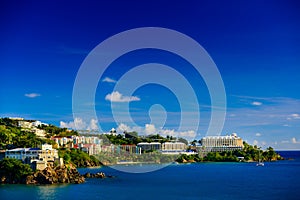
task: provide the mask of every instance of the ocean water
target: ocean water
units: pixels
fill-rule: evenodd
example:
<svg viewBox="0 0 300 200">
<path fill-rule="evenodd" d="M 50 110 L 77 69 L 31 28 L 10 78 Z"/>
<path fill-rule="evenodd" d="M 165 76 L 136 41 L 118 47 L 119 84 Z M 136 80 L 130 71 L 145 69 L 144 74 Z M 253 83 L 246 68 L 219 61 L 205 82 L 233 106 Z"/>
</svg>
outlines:
<svg viewBox="0 0 300 200">
<path fill-rule="evenodd" d="M 300 199 L 300 152 L 287 152 L 279 152 L 285 157 L 295 159 L 275 162 L 266 162 L 264 167 L 256 167 L 255 163 L 219 163 L 173 164 L 156 171 L 148 173 L 127 173 L 118 171 L 109 167 L 83 169 L 79 169 L 80 173 L 91 172 L 93 173 L 102 171 L 109 175 L 115 176 L 114 178 L 98 179 L 86 179 L 86 183 L 77 185 L 71 184 L 44 186 L 8 185 L 0 185 L 0 199 L 71 199 L 101 199 L 105 200 L 124 199 L 223 199 Z M 130 166 L 124 166 L 132 169 L 144 166 L 132 165 Z"/>
</svg>

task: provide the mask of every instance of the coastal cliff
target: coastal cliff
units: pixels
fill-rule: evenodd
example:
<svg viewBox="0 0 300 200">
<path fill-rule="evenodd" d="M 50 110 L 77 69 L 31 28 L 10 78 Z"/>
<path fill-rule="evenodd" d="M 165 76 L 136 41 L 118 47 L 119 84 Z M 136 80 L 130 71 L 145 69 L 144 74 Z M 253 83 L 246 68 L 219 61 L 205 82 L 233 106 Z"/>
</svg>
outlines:
<svg viewBox="0 0 300 200">
<path fill-rule="evenodd" d="M 68 183 L 75 183 L 77 184 L 85 182 L 85 178 L 81 175 L 79 173 L 75 167 L 71 165 L 67 165 L 69 166 L 60 166 L 53 168 L 48 166 L 48 167 L 41 171 L 37 171 L 31 175 L 27 176 L 25 182 L 25 184 L 47 184 Z"/>
<path fill-rule="evenodd" d="M 29 184 L 38 185 L 49 184 L 72 183 L 77 184 L 84 183 L 86 178 L 104 178 L 107 176 L 103 172 L 99 172 L 94 174 L 89 173 L 81 175 L 73 164 L 65 164 L 67 165 L 53 167 L 49 165 L 44 170 L 38 170 L 34 172 L 32 170 L 28 164 L 24 164 L 20 161 L 15 159 L 11 159 L 5 158 L 0 163 L 0 183 L 5 184 Z"/>
<path fill-rule="evenodd" d="M 38 170 L 34 172 L 30 169 L 29 165 L 23 164 L 18 162 L 10 161 L 9 165 L 1 164 L 0 183 L 7 184 L 46 184 L 69 183 L 75 183 L 77 184 L 85 182 L 84 176 L 80 175 L 76 168 L 72 165 L 59 166 L 55 167 L 48 166 L 43 170 Z"/>
</svg>

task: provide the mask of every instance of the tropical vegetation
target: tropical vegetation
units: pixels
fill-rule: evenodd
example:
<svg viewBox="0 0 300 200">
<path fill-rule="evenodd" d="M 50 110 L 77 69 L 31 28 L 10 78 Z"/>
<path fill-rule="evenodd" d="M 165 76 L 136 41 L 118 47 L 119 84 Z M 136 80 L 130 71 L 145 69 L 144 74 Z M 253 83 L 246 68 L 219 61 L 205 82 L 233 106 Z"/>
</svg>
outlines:
<svg viewBox="0 0 300 200">
<path fill-rule="evenodd" d="M 65 128 L 60 128 L 53 125 L 47 125 L 49 126 L 43 125 L 39 126 L 38 128 L 43 130 L 47 133 L 45 138 L 38 137 L 35 133 L 28 129 L 23 129 L 19 127 L 16 120 L 14 120 L 7 118 L 0 118 L 0 149 L 7 149 L 16 148 L 21 147 L 19 148 L 32 147 L 37 147 L 45 143 L 51 144 L 55 144 L 55 142 L 51 140 L 50 141 L 50 137 L 55 136 L 61 136 L 78 135 L 78 131 L 68 130 Z"/>
<path fill-rule="evenodd" d="M 98 159 L 97 159 L 93 156 L 86 153 L 78 149 L 68 149 L 62 148 L 64 149 L 59 149 L 58 153 L 59 155 L 59 157 L 63 158 L 64 162 L 64 163 L 69 164 L 71 163 L 77 167 L 96 166 L 98 166 L 101 164 Z"/>
<path fill-rule="evenodd" d="M 1 180 L 0 182 L 13 183 L 22 183 L 26 180 L 24 179 L 33 172 L 29 164 L 23 164 L 20 160 L 9 158 L 4 158 L 4 159 L 0 161 L 0 176 Z"/>
<path fill-rule="evenodd" d="M 244 148 L 241 150 L 230 151 L 218 152 L 199 152 L 199 154 L 194 154 L 188 155 L 182 154 L 176 161 L 181 163 L 188 162 L 201 162 L 205 161 L 222 162 L 231 162 L 244 161 L 248 162 L 253 161 L 274 161 L 283 159 L 272 147 L 268 147 L 266 150 L 262 150 L 255 145 L 254 146 L 247 144 L 249 143 L 244 142 Z"/>
</svg>

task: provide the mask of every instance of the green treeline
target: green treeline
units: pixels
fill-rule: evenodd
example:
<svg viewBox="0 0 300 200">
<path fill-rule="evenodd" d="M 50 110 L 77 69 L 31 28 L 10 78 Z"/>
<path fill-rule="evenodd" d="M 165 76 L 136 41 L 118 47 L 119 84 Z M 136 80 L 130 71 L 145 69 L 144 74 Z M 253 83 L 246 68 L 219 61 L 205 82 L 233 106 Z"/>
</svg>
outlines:
<svg viewBox="0 0 300 200">
<path fill-rule="evenodd" d="M 4 158 L 4 159 L 0 161 L 0 178 L 1 178 L 0 182 L 15 183 L 24 183 L 27 176 L 31 174 L 32 174 L 33 171 L 32 170 L 28 164 L 23 164 L 20 160 L 8 158 Z M 8 180 L 3 180 L 3 179 L 7 179 Z"/>
<path fill-rule="evenodd" d="M 79 135 L 79 133 L 78 132 L 73 130 L 69 130 L 66 128 L 62 128 L 49 124 L 51 125 L 42 125 L 37 128 L 39 128 L 45 130 L 47 133 L 46 137 L 49 138 L 53 137 L 54 136 L 66 137 L 68 136 Z"/>
<path fill-rule="evenodd" d="M 76 149 L 59 149 L 58 153 L 59 155 L 59 157 L 63 158 L 64 162 L 64 163 L 69 164 L 71 163 L 77 167 L 88 167 L 97 166 L 101 165 L 101 164 L 98 159 L 97 159 L 93 156 L 91 156 L 84 152 L 80 150 Z"/>
<path fill-rule="evenodd" d="M 17 121 L 7 118 L 0 118 L 0 149 L 22 148 L 31 147 L 37 147 L 42 144 L 46 143 L 50 144 L 54 144 L 55 142 L 49 139 L 53 136 L 61 136 L 78 135 L 78 132 L 74 131 L 70 131 L 65 128 L 60 128 L 53 125 L 46 126 L 44 125 L 38 127 L 38 129 L 41 129 L 46 131 L 46 138 L 41 138 L 37 137 L 35 133 L 29 130 L 18 127 Z"/>
<path fill-rule="evenodd" d="M 184 154 L 180 156 L 177 160 L 177 162 L 183 163 L 188 162 L 203 162 L 207 161 L 220 162 L 228 162 L 247 161 L 245 162 L 252 161 L 271 161 L 282 160 L 283 158 L 277 153 L 276 153 L 272 147 L 268 147 L 265 151 L 260 149 L 255 144 L 254 146 L 250 145 L 245 142 L 244 143 L 244 148 L 241 150 L 232 151 L 216 152 L 201 153 L 197 154 L 187 155 Z"/>
<path fill-rule="evenodd" d="M 14 126 L 3 125 L 2 120 L 1 118 L 0 120 L 0 149 L 7 149 L 16 148 L 21 147 L 19 148 L 30 147 L 36 147 L 44 143 L 52 143 L 52 141 L 48 139 L 45 139 L 39 138 L 33 133 L 26 130 L 21 130 L 21 128 Z"/>
<path fill-rule="evenodd" d="M 172 136 L 168 136 L 164 137 L 158 134 L 151 135 L 145 136 L 138 136 L 138 133 L 136 132 L 124 132 L 124 134 L 112 135 L 114 134 L 100 135 L 101 140 L 102 138 L 105 145 L 106 144 L 125 145 L 136 145 L 141 142 L 159 142 L 161 143 L 168 142 L 176 140 L 176 141 L 186 143 L 184 144 L 188 145 L 188 141 L 186 139 L 182 138 L 177 138 Z"/>
<path fill-rule="evenodd" d="M 0 118 L 0 149 L 24 148 L 37 147 L 42 144 L 51 144 L 55 146 L 55 142 L 49 139 L 53 136 L 65 136 L 78 135 L 78 131 L 68 130 L 65 128 L 60 128 L 53 125 L 49 125 L 47 126 L 43 125 L 38 127 L 38 128 L 46 131 L 46 138 L 41 138 L 37 137 L 35 133 L 34 133 L 29 130 L 23 129 L 19 127 L 17 121 L 7 118 Z M 69 150 L 65 149 L 59 149 L 59 156 L 63 158 L 66 164 L 71 163 L 78 167 L 95 166 L 99 166 L 100 162 L 93 156 L 90 156 L 86 153 L 80 150 L 74 149 Z M 16 169 L 19 169 L 19 162 L 10 161 L 8 166 L 12 166 L 16 165 Z M 6 159 L 5 162 L 9 162 Z"/>
</svg>

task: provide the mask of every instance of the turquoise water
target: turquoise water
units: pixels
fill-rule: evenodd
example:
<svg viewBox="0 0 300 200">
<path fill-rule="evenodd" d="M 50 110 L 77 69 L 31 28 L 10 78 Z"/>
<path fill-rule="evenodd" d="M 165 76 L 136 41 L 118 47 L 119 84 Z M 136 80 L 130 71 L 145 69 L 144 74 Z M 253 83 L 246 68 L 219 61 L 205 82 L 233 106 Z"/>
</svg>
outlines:
<svg viewBox="0 0 300 200">
<path fill-rule="evenodd" d="M 102 171 L 109 175 L 115 176 L 115 178 L 97 179 L 86 179 L 86 183 L 77 185 L 73 184 L 69 185 L 43 186 L 9 185 L 0 185 L 0 199 L 83 199 L 183 199 L 300 199 L 300 152 L 282 152 L 283 156 L 296 158 L 294 160 L 265 163 L 265 167 L 256 167 L 254 163 L 210 163 L 188 164 L 175 164 L 154 172 L 138 174 L 120 172 L 108 167 L 88 169 L 79 169 L 80 173 Z M 125 166 L 132 168 L 141 167 L 139 166 Z"/>
</svg>

